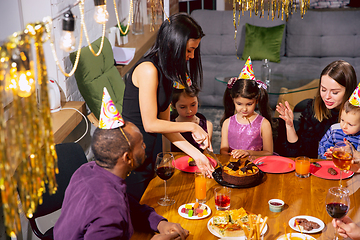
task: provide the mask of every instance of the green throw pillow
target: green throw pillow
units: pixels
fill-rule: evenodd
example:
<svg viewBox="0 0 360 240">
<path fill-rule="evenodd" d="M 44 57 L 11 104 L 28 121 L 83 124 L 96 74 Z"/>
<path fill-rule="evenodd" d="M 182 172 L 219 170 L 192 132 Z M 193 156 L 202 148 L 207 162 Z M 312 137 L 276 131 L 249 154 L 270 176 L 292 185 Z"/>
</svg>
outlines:
<svg viewBox="0 0 360 240">
<path fill-rule="evenodd" d="M 273 62 L 280 62 L 280 49 L 282 41 L 285 24 L 273 27 L 262 27 L 256 26 L 246 23 L 245 40 L 245 45 L 241 60 L 246 60 L 250 56 L 252 60 L 260 60 L 267 59 Z"/>
</svg>

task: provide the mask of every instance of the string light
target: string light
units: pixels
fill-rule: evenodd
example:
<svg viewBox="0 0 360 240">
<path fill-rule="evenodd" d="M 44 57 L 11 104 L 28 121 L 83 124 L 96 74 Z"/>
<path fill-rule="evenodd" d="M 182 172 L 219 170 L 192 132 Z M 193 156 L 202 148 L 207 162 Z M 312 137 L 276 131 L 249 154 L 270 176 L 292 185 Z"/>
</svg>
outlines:
<svg viewBox="0 0 360 240">
<path fill-rule="evenodd" d="M 64 13 L 64 17 L 62 23 L 62 28 L 63 32 L 61 37 L 60 40 L 60 48 L 65 51 L 68 52 L 69 52 L 75 49 L 75 45 L 76 43 L 74 34 L 75 22 L 74 16 L 71 11 L 70 8 L 68 11 Z"/>
<path fill-rule="evenodd" d="M 106 9 L 106 1 L 104 0 L 94 0 L 95 9 L 94 18 L 97 23 L 102 24 L 106 23 L 108 21 L 109 17 L 108 11 Z"/>
</svg>

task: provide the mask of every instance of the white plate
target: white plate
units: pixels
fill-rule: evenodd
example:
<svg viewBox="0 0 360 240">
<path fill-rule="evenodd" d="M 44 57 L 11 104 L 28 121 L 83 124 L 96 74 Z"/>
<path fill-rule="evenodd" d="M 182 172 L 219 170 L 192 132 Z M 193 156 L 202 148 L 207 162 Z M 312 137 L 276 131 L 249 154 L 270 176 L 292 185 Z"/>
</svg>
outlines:
<svg viewBox="0 0 360 240">
<path fill-rule="evenodd" d="M 201 204 L 207 207 L 207 213 L 208 213 L 207 215 L 203 215 L 202 217 L 195 216 L 191 217 L 188 216 L 188 214 L 182 213 L 181 210 L 183 207 L 184 209 L 186 204 L 181 205 L 178 209 L 178 214 L 183 217 L 187 219 L 195 220 L 198 219 L 202 219 L 207 217 L 211 214 L 211 210 L 209 206 L 205 204 Z M 187 203 L 189 204 L 194 205 L 194 203 Z"/>
<path fill-rule="evenodd" d="M 292 233 L 291 232 L 291 236 L 289 232 L 287 235 L 290 239 L 290 236 L 293 237 L 298 237 L 304 240 L 317 240 L 311 236 L 306 234 L 296 233 Z M 276 239 L 279 240 L 286 240 L 288 239 L 284 236 L 286 235 L 283 235 L 278 238 Z"/>
<path fill-rule="evenodd" d="M 213 218 L 212 218 L 208 221 L 207 226 L 208 230 L 214 235 L 219 238 L 223 239 L 240 240 L 246 240 L 245 236 L 237 237 L 223 237 L 218 234 L 210 225 L 213 224 Z M 262 234 L 265 234 L 267 232 L 268 226 L 267 224 L 266 224 L 262 232 Z M 260 221 L 263 222 L 263 221 L 262 217 Z"/>
<path fill-rule="evenodd" d="M 322 220 L 319 219 L 315 217 L 303 215 L 299 216 L 297 216 L 290 219 L 289 222 L 289 226 L 294 230 L 300 232 L 300 230 L 298 226 L 295 226 L 295 219 L 298 218 L 304 218 L 308 220 L 309 221 L 315 222 L 320 225 L 320 227 L 316 229 L 314 229 L 310 231 L 303 230 L 302 232 L 305 233 L 316 233 L 322 231 L 324 229 L 325 225 Z"/>
</svg>

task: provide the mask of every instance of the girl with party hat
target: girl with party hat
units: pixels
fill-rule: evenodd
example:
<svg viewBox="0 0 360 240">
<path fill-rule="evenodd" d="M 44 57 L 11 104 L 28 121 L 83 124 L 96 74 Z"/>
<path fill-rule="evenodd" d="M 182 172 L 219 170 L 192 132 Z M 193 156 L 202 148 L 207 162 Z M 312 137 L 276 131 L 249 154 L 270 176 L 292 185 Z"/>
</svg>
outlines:
<svg viewBox="0 0 360 240">
<path fill-rule="evenodd" d="M 250 57 L 249 57 L 238 78 L 233 78 L 229 80 L 224 95 L 224 105 L 225 111 L 221 123 L 222 127 L 221 136 L 221 143 L 220 154 L 229 154 L 236 158 L 242 158 L 251 155 L 273 155 L 273 143 L 271 117 L 271 110 L 269 106 L 267 93 L 265 84 L 255 78 Z M 255 112 L 256 105 L 259 107 L 260 114 Z"/>
<path fill-rule="evenodd" d="M 335 143 L 345 140 L 349 142 L 353 145 L 354 149 L 354 156 L 359 155 L 360 147 L 360 82 L 359 84 L 350 97 L 348 101 L 346 101 L 340 113 L 340 117 L 339 118 L 340 122 L 332 125 L 327 131 L 320 141 L 318 151 L 319 158 L 323 159 L 332 157 L 332 149 Z M 358 171 L 360 166 L 354 166 L 355 170 Z"/>
<path fill-rule="evenodd" d="M 198 112 L 199 98 L 199 94 L 200 88 L 193 86 L 189 77 L 187 83 L 188 87 L 187 88 L 183 85 L 179 83 L 174 83 L 173 88 L 173 93 L 171 105 L 173 111 L 169 119 L 174 122 L 190 122 L 198 124 L 204 131 L 208 133 L 210 142 L 211 145 L 213 129 L 213 124 L 209 121 L 208 121 L 204 115 Z M 200 151 L 203 152 L 200 144 L 196 142 L 193 137 L 191 132 L 184 132 L 180 134 L 190 143 L 194 146 Z M 170 143 L 165 137 L 162 141 L 167 143 L 166 148 L 174 152 L 180 152 L 183 151 L 173 144 L 168 144 Z"/>
</svg>

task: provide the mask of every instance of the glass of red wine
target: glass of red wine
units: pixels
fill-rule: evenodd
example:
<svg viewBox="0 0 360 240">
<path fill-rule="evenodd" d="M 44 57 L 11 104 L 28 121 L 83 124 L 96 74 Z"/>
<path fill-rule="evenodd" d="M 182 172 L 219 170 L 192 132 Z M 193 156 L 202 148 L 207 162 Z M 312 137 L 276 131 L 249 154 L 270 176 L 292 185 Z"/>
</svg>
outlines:
<svg viewBox="0 0 360 240">
<path fill-rule="evenodd" d="M 350 202 L 349 191 L 347 188 L 339 187 L 333 187 L 328 190 L 328 191 L 325 204 L 326 204 L 326 209 L 329 215 L 333 218 L 340 219 L 344 217 L 347 213 L 350 207 Z M 336 227 L 335 229 L 335 234 L 333 240 L 338 240 L 338 232 Z"/>
<path fill-rule="evenodd" d="M 167 196 L 166 187 L 166 180 L 170 179 L 174 173 L 175 165 L 174 157 L 172 153 L 168 152 L 162 152 L 157 154 L 157 156 L 155 166 L 155 171 L 158 176 L 162 179 L 164 180 L 165 188 L 165 195 L 164 197 L 159 199 L 158 204 L 162 206 L 169 206 L 175 203 L 175 200 L 170 198 Z"/>
<path fill-rule="evenodd" d="M 341 142 L 337 142 L 334 147 L 332 151 L 332 158 L 334 165 L 340 169 L 340 187 L 342 187 L 342 174 L 343 170 L 349 170 L 351 166 L 351 162 L 353 158 L 353 150 L 352 146 L 349 142 L 345 141 Z"/>
</svg>

